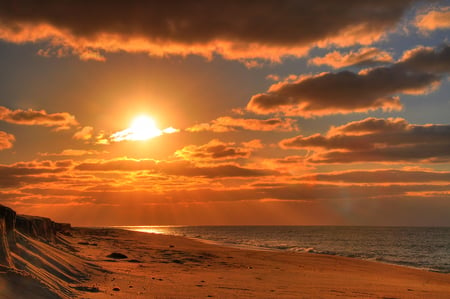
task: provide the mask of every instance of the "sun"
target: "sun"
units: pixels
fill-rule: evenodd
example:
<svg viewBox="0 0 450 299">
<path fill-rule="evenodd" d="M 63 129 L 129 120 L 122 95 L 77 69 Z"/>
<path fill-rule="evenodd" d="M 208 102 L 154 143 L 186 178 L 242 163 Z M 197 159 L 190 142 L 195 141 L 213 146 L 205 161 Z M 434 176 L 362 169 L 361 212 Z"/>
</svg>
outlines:
<svg viewBox="0 0 450 299">
<path fill-rule="evenodd" d="M 131 123 L 130 127 L 124 130 L 115 133 L 110 136 L 110 141 L 118 142 L 127 140 L 134 141 L 144 141 L 156 137 L 160 136 L 165 132 L 158 128 L 154 119 L 149 116 L 145 115 L 139 115 L 134 118 Z"/>
<path fill-rule="evenodd" d="M 156 126 L 154 119 L 146 115 L 141 115 L 134 118 L 128 130 L 130 131 L 129 140 L 146 140 L 162 135 L 163 132 Z"/>
<path fill-rule="evenodd" d="M 109 137 L 109 141 L 116 142 L 127 141 L 144 141 L 160 136 L 164 134 L 170 134 L 179 132 L 179 130 L 172 127 L 169 127 L 162 130 L 158 128 L 156 122 L 152 117 L 145 115 L 139 115 L 134 118 L 131 123 L 129 127 L 121 131 L 114 133 Z"/>
</svg>

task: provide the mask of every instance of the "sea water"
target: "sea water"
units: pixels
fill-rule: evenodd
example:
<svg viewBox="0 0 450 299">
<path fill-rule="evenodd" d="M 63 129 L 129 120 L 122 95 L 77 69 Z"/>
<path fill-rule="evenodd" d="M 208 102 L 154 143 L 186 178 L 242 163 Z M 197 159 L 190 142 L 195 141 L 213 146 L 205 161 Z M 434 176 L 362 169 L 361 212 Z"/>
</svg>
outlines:
<svg viewBox="0 0 450 299">
<path fill-rule="evenodd" d="M 256 249 L 296 251 L 336 255 L 383 262 L 425 269 L 438 272 L 450 273 L 450 227 L 362 227 L 340 226 L 138 226 L 122 228 L 153 233 L 158 233 L 181 236 L 219 243 L 226 246 L 243 247 Z"/>
</svg>

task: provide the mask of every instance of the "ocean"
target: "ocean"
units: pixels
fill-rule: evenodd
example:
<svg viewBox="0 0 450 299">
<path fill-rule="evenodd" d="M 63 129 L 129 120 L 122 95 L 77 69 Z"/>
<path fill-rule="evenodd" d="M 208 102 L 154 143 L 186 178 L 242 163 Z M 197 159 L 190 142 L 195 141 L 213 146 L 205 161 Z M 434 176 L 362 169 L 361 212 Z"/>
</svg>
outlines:
<svg viewBox="0 0 450 299">
<path fill-rule="evenodd" d="M 277 250 L 294 251 L 336 255 L 400 265 L 445 273 L 450 273 L 450 227 L 364 227 L 342 226 L 128 226 L 122 228 L 152 233 L 159 233 L 194 238 L 227 246 L 265 250 Z"/>
</svg>

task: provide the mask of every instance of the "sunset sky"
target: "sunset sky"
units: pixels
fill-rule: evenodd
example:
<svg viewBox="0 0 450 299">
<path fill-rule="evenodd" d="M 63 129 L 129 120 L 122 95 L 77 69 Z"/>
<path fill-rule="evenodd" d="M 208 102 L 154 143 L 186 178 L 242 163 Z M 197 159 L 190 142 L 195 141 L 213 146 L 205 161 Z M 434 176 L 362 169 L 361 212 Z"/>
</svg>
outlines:
<svg viewBox="0 0 450 299">
<path fill-rule="evenodd" d="M 24 214 L 40 215 L 76 225 L 164 225 L 168 224 L 211 225 L 229 224 L 306 225 L 450 225 L 450 1 L 373 0 L 325 1 L 206 1 L 54 1 L 4 0 L 0 6 L 0 203 Z"/>
</svg>

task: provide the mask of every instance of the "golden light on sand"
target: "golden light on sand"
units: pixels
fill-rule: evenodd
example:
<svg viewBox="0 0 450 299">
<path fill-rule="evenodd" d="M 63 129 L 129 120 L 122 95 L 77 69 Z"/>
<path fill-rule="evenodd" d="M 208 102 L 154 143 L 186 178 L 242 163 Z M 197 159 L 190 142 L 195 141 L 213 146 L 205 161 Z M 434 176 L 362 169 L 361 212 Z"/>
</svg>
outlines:
<svg viewBox="0 0 450 299">
<path fill-rule="evenodd" d="M 151 139 L 160 136 L 164 134 L 168 134 L 180 131 L 171 127 L 162 130 L 158 128 L 154 119 L 149 116 L 145 115 L 139 115 L 132 120 L 130 127 L 124 130 L 115 133 L 110 136 L 110 141 L 118 142 L 126 140 L 137 141 L 143 141 Z"/>
</svg>

